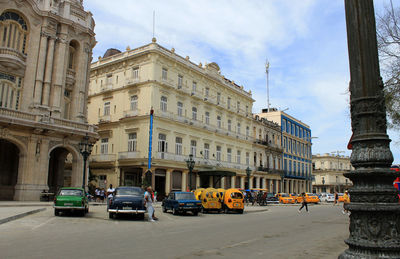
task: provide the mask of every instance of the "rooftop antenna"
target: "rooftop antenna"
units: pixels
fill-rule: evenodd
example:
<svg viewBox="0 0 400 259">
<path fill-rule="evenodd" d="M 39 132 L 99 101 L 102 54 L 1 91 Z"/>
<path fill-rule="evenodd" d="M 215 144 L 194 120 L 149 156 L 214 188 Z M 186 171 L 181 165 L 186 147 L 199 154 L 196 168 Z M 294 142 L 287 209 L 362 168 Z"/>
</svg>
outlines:
<svg viewBox="0 0 400 259">
<path fill-rule="evenodd" d="M 268 113 L 270 110 L 269 94 L 269 69 L 270 65 L 268 59 L 266 59 L 265 67 L 266 71 L 267 80 L 266 85 L 267 83 L 267 103 Z"/>
</svg>

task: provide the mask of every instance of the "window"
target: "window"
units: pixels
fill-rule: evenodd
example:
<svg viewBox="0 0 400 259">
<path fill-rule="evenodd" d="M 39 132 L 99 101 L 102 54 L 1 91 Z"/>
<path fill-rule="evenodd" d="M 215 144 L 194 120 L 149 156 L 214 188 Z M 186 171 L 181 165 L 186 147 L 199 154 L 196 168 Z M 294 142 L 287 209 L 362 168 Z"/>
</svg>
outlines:
<svg viewBox="0 0 400 259">
<path fill-rule="evenodd" d="M 228 119 L 228 131 L 231 131 L 231 124 L 232 124 L 230 119 L 229 121 Z"/>
<path fill-rule="evenodd" d="M 183 107 L 183 103 L 182 102 L 178 102 L 177 105 L 177 113 L 179 117 L 182 117 Z"/>
<path fill-rule="evenodd" d="M 240 134 L 241 132 L 241 124 L 239 123 L 237 123 L 237 133 Z"/>
<path fill-rule="evenodd" d="M 0 72 L 0 107 L 6 107 L 4 108 L 14 109 L 18 110 L 19 104 L 20 91 L 22 80 L 22 78 L 14 76 L 8 74 L 4 74 Z M 66 99 L 70 102 L 70 97 L 69 95 Z M 68 93 L 70 94 L 69 90 Z"/>
<path fill-rule="evenodd" d="M 197 142 L 195 140 L 191 140 L 190 153 L 191 154 L 195 157 L 196 157 L 196 150 Z"/>
<path fill-rule="evenodd" d="M 10 48 L 22 53 L 26 54 L 25 48 L 26 48 L 28 32 L 27 25 L 25 21 L 21 16 L 13 12 L 7 11 L 2 13 L 0 17 L 0 28 L 2 28 L 3 32 L 1 36 L 2 40 L 0 43 L 0 47 Z"/>
<path fill-rule="evenodd" d="M 166 68 L 162 68 L 162 80 L 167 80 L 167 74 L 168 70 Z"/>
<path fill-rule="evenodd" d="M 101 140 L 101 154 L 108 154 L 108 143 L 109 139 L 108 138 L 104 138 L 102 139 Z"/>
<path fill-rule="evenodd" d="M 246 136 L 249 136 L 249 126 L 246 126 Z"/>
<path fill-rule="evenodd" d="M 218 92 L 217 95 L 217 104 L 220 104 L 221 98 L 221 93 Z"/>
<path fill-rule="evenodd" d="M 205 88 L 205 97 L 209 97 L 209 88 Z"/>
<path fill-rule="evenodd" d="M 162 153 L 161 157 L 162 159 L 164 158 L 164 154 L 163 153 L 167 152 L 167 145 L 166 136 L 167 135 L 159 133 L 161 134 L 159 134 L 158 143 L 158 152 Z"/>
<path fill-rule="evenodd" d="M 209 112 L 205 112 L 205 122 L 208 126 L 210 122 L 210 113 Z"/>
<path fill-rule="evenodd" d="M 250 163 L 250 159 L 249 154 L 250 156 L 249 152 L 246 152 L 246 165 L 248 166 Z"/>
<path fill-rule="evenodd" d="M 221 128 L 221 116 L 217 116 L 217 127 L 220 128 Z"/>
<path fill-rule="evenodd" d="M 246 107 L 246 112 L 245 110 L 246 113 L 246 117 L 248 114 L 248 110 L 249 106 L 247 104 Z"/>
<path fill-rule="evenodd" d="M 210 144 L 206 143 L 204 145 L 204 157 L 205 159 L 209 159 L 209 145 Z"/>
<path fill-rule="evenodd" d="M 136 95 L 132 96 L 131 95 L 130 102 L 130 109 L 133 111 L 137 110 L 137 108 L 138 96 Z"/>
<path fill-rule="evenodd" d="M 241 102 L 237 101 L 237 111 L 239 114 L 240 110 L 240 103 Z"/>
<path fill-rule="evenodd" d="M 106 80 L 106 85 L 111 85 L 112 83 L 112 75 L 107 75 Z"/>
<path fill-rule="evenodd" d="M 230 109 L 231 103 L 231 99 L 232 98 L 228 97 L 227 102 L 227 108 Z"/>
<path fill-rule="evenodd" d="M 284 132 L 286 131 L 286 120 L 282 119 L 282 130 L 281 128 L 282 132 Z"/>
<path fill-rule="evenodd" d="M 216 149 L 216 159 L 217 161 L 221 161 L 221 146 L 217 146 Z"/>
<path fill-rule="evenodd" d="M 193 81 L 192 86 L 192 94 L 195 94 L 197 89 L 197 83 Z"/>
<path fill-rule="evenodd" d="M 161 96 L 161 98 L 160 107 L 161 111 L 166 112 L 167 110 L 167 97 L 163 96 Z"/>
<path fill-rule="evenodd" d="M 227 162 L 231 163 L 232 161 L 232 152 L 231 148 L 228 148 L 227 151 Z"/>
<path fill-rule="evenodd" d="M 241 151 L 238 150 L 237 152 L 236 159 L 236 163 L 240 164 L 241 162 Z"/>
<path fill-rule="evenodd" d="M 196 107 L 192 107 L 192 118 L 193 120 L 197 120 L 197 108 Z"/>
<path fill-rule="evenodd" d="M 182 75 L 178 75 L 178 89 L 181 89 L 183 85 L 183 76 Z"/>
<path fill-rule="evenodd" d="M 132 78 L 135 79 L 139 79 L 139 68 L 133 68 L 132 71 Z"/>
<path fill-rule="evenodd" d="M 137 149 L 137 133 L 130 133 L 128 136 L 128 152 L 135 152 Z"/>
<path fill-rule="evenodd" d="M 110 102 L 105 102 L 104 105 L 104 115 L 110 115 Z"/>
<path fill-rule="evenodd" d="M 180 137 L 176 137 L 175 153 L 177 155 L 182 155 L 182 138 Z"/>
</svg>

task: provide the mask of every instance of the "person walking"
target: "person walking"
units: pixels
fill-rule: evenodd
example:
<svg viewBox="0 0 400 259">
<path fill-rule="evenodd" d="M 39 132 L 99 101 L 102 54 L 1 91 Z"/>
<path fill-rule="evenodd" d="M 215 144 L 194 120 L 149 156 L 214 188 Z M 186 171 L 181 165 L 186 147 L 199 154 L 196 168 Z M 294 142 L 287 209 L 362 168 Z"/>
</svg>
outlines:
<svg viewBox="0 0 400 259">
<path fill-rule="evenodd" d="M 334 205 L 333 203 L 334 207 L 338 202 L 338 194 L 335 190 L 334 197 Z"/>
<path fill-rule="evenodd" d="M 350 213 L 346 208 L 346 204 L 350 203 L 350 197 L 348 191 L 346 190 L 343 196 L 343 209 L 342 213 L 345 214 L 351 215 L 350 214 Z"/>
<path fill-rule="evenodd" d="M 111 183 L 109 187 L 110 188 L 108 188 L 106 193 L 107 197 L 107 209 L 109 208 L 109 204 L 110 200 L 113 196 L 113 194 L 115 191 L 115 190 L 112 185 Z"/>
<path fill-rule="evenodd" d="M 302 205 L 298 211 L 300 213 L 303 207 L 305 207 L 308 214 L 309 212 L 308 207 L 306 199 L 306 196 L 304 192 L 301 194 L 302 200 Z"/>
<path fill-rule="evenodd" d="M 152 189 L 149 185 L 146 190 L 147 190 L 144 195 L 145 204 L 148 214 L 148 221 L 152 222 L 156 221 L 153 218 L 154 213 L 154 209 L 153 204 L 154 201 Z"/>
</svg>

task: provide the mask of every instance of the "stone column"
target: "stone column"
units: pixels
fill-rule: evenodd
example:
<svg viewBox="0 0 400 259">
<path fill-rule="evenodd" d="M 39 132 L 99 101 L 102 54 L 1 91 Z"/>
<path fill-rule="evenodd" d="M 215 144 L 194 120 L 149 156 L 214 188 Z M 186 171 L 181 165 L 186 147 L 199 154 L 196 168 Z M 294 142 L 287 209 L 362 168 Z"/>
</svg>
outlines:
<svg viewBox="0 0 400 259">
<path fill-rule="evenodd" d="M 386 114 L 382 80 L 380 76 L 373 0 L 345 0 L 345 5 L 350 71 L 350 104 L 353 136 L 350 143 L 352 147 L 351 162 L 355 170 L 345 174 L 354 184 L 350 190 L 351 202 L 344 206 L 351 211 L 349 229 L 350 233 L 349 238 L 344 242 L 350 247 L 342 253 L 338 258 L 400 258 L 400 208 L 396 191 L 393 187 L 393 182 L 400 174 L 390 170 L 393 159 L 389 146 L 390 140 L 386 132 Z"/>
<path fill-rule="evenodd" d="M 240 187 L 241 189 L 245 189 L 245 177 L 243 176 L 239 176 L 240 178 Z"/>
<path fill-rule="evenodd" d="M 36 105 L 40 105 L 41 103 L 42 94 L 43 88 L 44 75 L 46 60 L 47 49 L 48 39 L 46 34 L 42 32 L 41 36 L 39 52 L 37 64 L 35 87 L 34 98 L 34 104 Z"/>
<path fill-rule="evenodd" d="M 209 176 L 209 187 L 213 187 L 212 188 L 214 187 L 213 176 Z"/>
<path fill-rule="evenodd" d="M 249 179 L 249 189 L 252 189 L 253 187 L 253 182 L 254 176 L 251 176 Z"/>
<path fill-rule="evenodd" d="M 231 179 L 231 188 L 236 188 L 236 176 L 232 176 Z"/>
<path fill-rule="evenodd" d="M 182 191 L 186 191 L 188 187 L 188 183 L 187 178 L 188 174 L 188 170 L 186 170 L 182 172 L 182 182 L 181 187 Z"/>
<path fill-rule="evenodd" d="M 55 44 L 55 39 L 52 37 L 49 38 L 47 56 L 46 61 L 45 72 L 43 88 L 42 99 L 42 105 L 45 106 L 49 106 L 50 88 L 51 81 L 52 77 L 53 65 L 54 54 Z"/>
<path fill-rule="evenodd" d="M 196 189 L 200 187 L 200 177 L 197 173 L 196 176 Z"/>
<path fill-rule="evenodd" d="M 169 194 L 171 190 L 171 178 L 173 170 L 174 169 L 167 169 L 166 172 L 166 177 L 165 190 L 166 194 Z"/>
<path fill-rule="evenodd" d="M 221 183 L 221 188 L 225 188 L 225 177 L 221 177 L 221 181 L 220 179 Z"/>
</svg>

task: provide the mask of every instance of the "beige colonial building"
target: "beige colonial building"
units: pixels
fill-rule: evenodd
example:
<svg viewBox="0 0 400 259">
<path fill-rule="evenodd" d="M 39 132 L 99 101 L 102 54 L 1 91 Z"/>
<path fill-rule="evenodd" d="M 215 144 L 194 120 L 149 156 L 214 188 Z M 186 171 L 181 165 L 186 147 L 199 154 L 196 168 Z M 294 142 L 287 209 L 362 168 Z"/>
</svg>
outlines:
<svg viewBox="0 0 400 259">
<path fill-rule="evenodd" d="M 355 169 L 351 165 L 349 157 L 329 154 L 327 153 L 323 155 L 318 154 L 312 156 L 313 168 L 313 175 L 314 173 L 313 186 L 314 192 L 320 193 L 321 192 L 326 192 L 330 193 L 339 192 L 343 192 L 352 186 L 352 182 L 347 178 L 343 174 Z"/>
<path fill-rule="evenodd" d="M 97 176 L 97 185 L 104 188 L 106 184 L 141 186 L 143 174 L 150 168 L 152 175 L 152 185 L 161 195 L 172 190 L 185 190 L 189 188 L 215 186 L 245 188 L 247 166 L 251 171 L 250 188 L 266 188 L 276 192 L 280 191 L 282 155 L 280 126 L 275 123 L 262 119 L 254 119 L 252 112 L 253 99 L 250 92 L 221 75 L 219 66 L 215 63 L 203 65 L 191 62 L 189 57 L 184 58 L 176 54 L 174 49 L 168 50 L 161 46 L 153 39 L 153 43 L 134 49 L 128 49 L 124 52 L 113 49 L 108 50 L 105 55 L 91 65 L 90 85 L 88 110 L 89 122 L 98 126 L 100 138 L 94 148 L 90 166 L 91 172 Z M 190 153 L 194 156 L 195 164 L 193 174 L 189 174 L 186 162 Z M 152 137 L 149 136 L 151 108 L 154 110 Z M 151 164 L 149 164 L 149 138 L 153 141 L 151 145 Z"/>
<path fill-rule="evenodd" d="M 303 122 L 291 116 L 283 111 L 280 111 L 274 108 L 269 109 L 265 109 L 259 114 L 256 115 L 261 118 L 265 118 L 276 123 L 281 127 L 283 148 L 283 183 L 285 192 L 293 193 L 312 192 L 312 163 L 311 159 L 312 155 L 311 148 L 311 130 L 309 126 Z"/>
<path fill-rule="evenodd" d="M 97 135 L 87 122 L 87 88 L 89 67 L 91 60 L 91 50 L 95 44 L 94 33 L 94 23 L 91 13 L 84 10 L 81 0 L 0 0 L 0 199 L 31 200 L 38 200 L 43 189 L 54 193 L 60 186 L 82 186 L 83 163 L 78 144 L 87 133 L 93 140 Z M 71 163 L 68 168 L 64 166 L 67 154 L 70 154 Z"/>
</svg>

